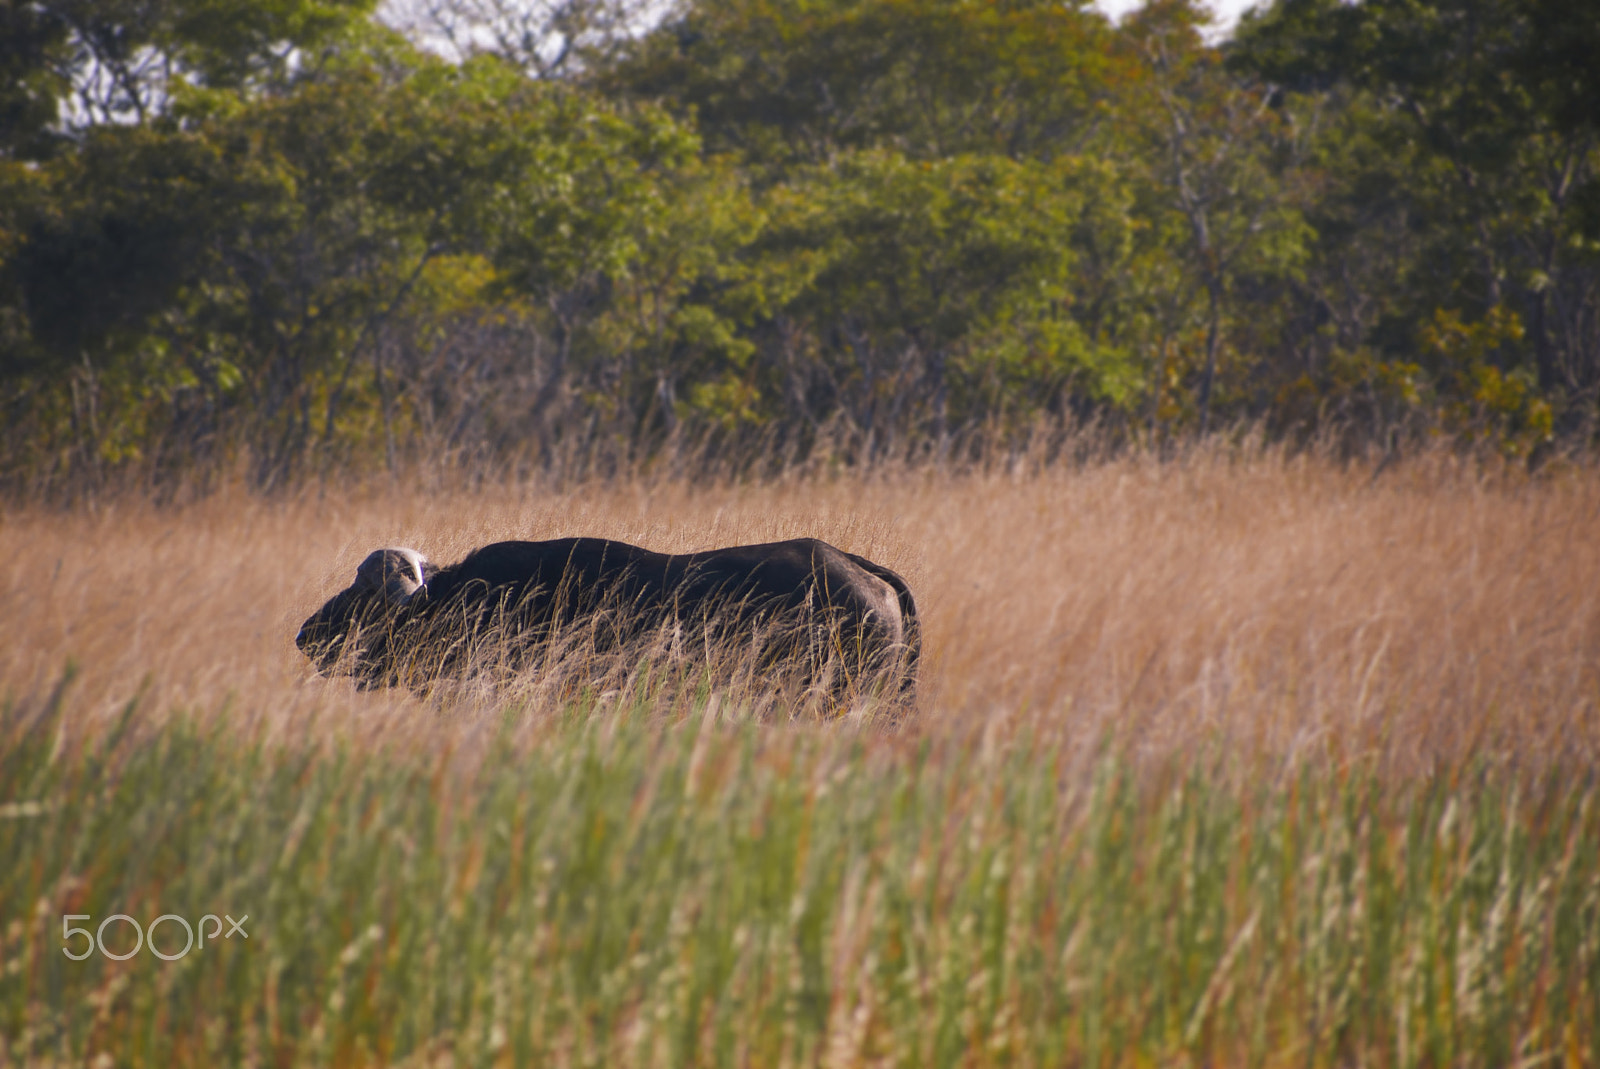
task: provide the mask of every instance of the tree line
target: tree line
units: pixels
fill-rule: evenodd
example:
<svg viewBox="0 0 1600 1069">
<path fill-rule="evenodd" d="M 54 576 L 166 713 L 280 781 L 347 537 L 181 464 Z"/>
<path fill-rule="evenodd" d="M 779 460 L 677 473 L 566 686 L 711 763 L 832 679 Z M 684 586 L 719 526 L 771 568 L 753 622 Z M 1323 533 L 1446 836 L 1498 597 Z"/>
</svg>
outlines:
<svg viewBox="0 0 1600 1069">
<path fill-rule="evenodd" d="M 1359 449 L 1443 437 L 1517 456 L 1594 442 L 1600 383 L 1600 7 L 1573 0 L 1274 0 L 1217 41 L 1192 0 L 1156 0 L 1115 24 L 1078 0 L 681 0 L 668 9 L 636 0 L 175 0 L 0 0 L 0 480 L 13 486 L 105 480 L 132 466 L 161 478 L 243 462 L 262 486 L 333 468 L 393 466 L 415 456 L 554 464 L 578 454 L 640 459 L 691 441 L 728 456 L 918 456 L 1089 421 L 1119 441 L 1167 441 L 1249 421 L 1278 436 L 1328 435 Z"/>
</svg>

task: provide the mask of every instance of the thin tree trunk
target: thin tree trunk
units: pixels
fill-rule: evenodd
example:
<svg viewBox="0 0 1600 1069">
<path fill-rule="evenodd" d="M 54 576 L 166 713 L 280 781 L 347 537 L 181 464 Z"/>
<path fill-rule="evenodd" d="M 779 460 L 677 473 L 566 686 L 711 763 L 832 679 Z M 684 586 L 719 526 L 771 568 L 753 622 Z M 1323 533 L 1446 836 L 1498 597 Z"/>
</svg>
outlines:
<svg viewBox="0 0 1600 1069">
<path fill-rule="evenodd" d="M 1159 347 L 1158 363 L 1147 416 L 1148 431 L 1154 436 L 1160 431 L 1159 411 L 1166 381 L 1170 342 L 1170 332 L 1163 330 Z"/>
<path fill-rule="evenodd" d="M 1206 363 L 1201 382 L 1198 401 L 1200 412 L 1199 434 L 1203 439 L 1209 430 L 1209 411 L 1220 344 L 1220 308 L 1221 304 L 1220 281 L 1211 277 L 1207 282 L 1209 311 L 1208 322 Z"/>
<path fill-rule="evenodd" d="M 392 474 L 396 466 L 396 445 L 393 427 L 393 403 L 392 392 L 382 356 L 382 339 L 375 339 L 373 347 L 373 360 L 379 395 L 381 416 L 385 443 L 386 470 Z"/>
<path fill-rule="evenodd" d="M 361 347 L 378 327 L 387 322 L 412 289 L 431 260 L 444 251 L 445 245 L 437 243 L 426 250 L 411 273 L 402 283 L 384 310 L 368 317 L 347 356 L 340 377 L 329 394 L 326 409 L 323 437 L 324 442 L 331 441 L 334 430 L 338 407 L 352 371 L 360 354 Z"/>
</svg>

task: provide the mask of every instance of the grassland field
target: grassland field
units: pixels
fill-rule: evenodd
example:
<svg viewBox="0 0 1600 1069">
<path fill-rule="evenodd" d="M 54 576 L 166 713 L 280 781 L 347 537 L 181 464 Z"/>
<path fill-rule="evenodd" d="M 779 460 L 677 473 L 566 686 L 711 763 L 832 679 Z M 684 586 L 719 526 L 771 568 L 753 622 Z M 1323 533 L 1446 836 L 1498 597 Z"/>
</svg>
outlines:
<svg viewBox="0 0 1600 1069">
<path fill-rule="evenodd" d="M 1585 464 L 1550 465 L 1536 477 L 1434 453 L 1380 471 L 1305 454 L 1217 447 L 1173 459 L 1133 456 L 1078 466 L 884 469 L 736 483 L 637 477 L 567 484 L 455 481 L 446 473 L 312 485 L 267 497 L 228 487 L 187 505 L 160 505 L 133 491 L 76 507 L 0 504 L 0 1065 L 177 1066 L 1585 1066 L 1600 1064 L 1600 472 Z M 407 544 L 446 562 L 489 540 L 611 536 L 668 552 L 812 534 L 897 569 L 916 592 L 925 646 L 915 709 L 797 699 L 748 674 L 707 675 L 692 662 L 574 663 L 510 687 L 468 682 L 419 696 L 317 677 L 291 641 L 296 627 L 378 545 Z M 249 919 L 183 954 L 184 929 L 163 917 Z"/>
</svg>

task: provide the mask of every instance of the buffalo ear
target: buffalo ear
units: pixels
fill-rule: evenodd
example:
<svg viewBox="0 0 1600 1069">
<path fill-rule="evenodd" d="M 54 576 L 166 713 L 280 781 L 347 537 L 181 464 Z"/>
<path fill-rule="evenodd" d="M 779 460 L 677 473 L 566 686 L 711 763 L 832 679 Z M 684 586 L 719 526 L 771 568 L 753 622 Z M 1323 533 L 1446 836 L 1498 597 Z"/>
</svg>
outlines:
<svg viewBox="0 0 1600 1069">
<path fill-rule="evenodd" d="M 393 608 L 402 605 L 424 586 L 426 578 L 427 559 L 415 550 L 401 547 L 376 550 L 365 559 L 357 569 L 357 585 L 380 593 L 385 603 Z"/>
</svg>

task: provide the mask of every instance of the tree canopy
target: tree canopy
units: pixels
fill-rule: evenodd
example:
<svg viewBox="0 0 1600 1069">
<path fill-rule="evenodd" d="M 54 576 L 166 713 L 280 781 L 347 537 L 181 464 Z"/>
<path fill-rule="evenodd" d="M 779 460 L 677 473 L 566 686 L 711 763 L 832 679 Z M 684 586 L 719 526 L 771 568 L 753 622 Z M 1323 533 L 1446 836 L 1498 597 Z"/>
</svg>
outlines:
<svg viewBox="0 0 1600 1069">
<path fill-rule="evenodd" d="M 1216 44 L 1191 0 L 1154 0 L 1116 25 L 1078 0 L 682 0 L 664 14 L 647 3 L 424 0 L 377 9 L 374 0 L 0 0 L 0 479 L 11 486 L 101 479 L 128 465 L 165 477 L 242 459 L 266 486 L 329 466 L 395 464 L 406 455 L 515 457 L 541 464 L 600 443 L 637 458 L 693 434 L 729 450 L 937 453 L 973 436 L 1021 436 L 1041 420 L 1092 420 L 1125 440 L 1168 439 L 1250 419 L 1281 435 L 1329 434 L 1356 447 L 1444 435 L 1516 456 L 1594 441 L 1600 393 L 1600 209 L 1599 14 L 1560 0 L 1275 0 Z"/>
</svg>

